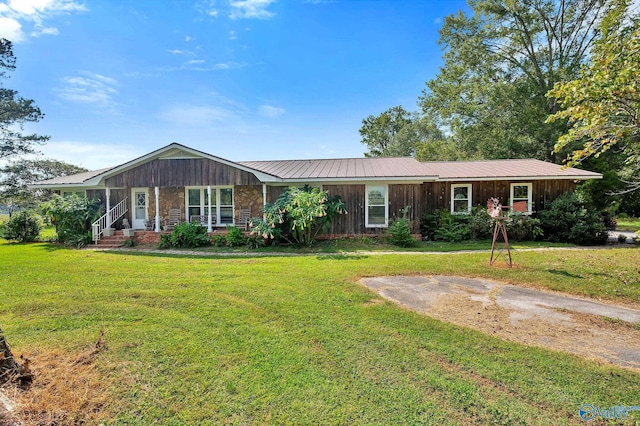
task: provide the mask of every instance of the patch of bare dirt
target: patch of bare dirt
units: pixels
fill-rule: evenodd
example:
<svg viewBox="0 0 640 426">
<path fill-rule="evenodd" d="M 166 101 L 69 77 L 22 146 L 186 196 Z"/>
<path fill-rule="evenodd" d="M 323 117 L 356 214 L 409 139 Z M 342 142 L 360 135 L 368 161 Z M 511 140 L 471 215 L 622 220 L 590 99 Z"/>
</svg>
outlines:
<svg viewBox="0 0 640 426">
<path fill-rule="evenodd" d="M 609 348 L 612 343 L 629 351 L 640 354 L 640 332 L 631 323 L 608 321 L 596 315 L 564 311 L 560 311 L 570 317 L 570 321 L 554 321 L 551 326 L 548 319 L 537 317 L 517 319 L 511 310 L 501 307 L 494 303 L 487 303 L 472 300 L 465 294 L 446 294 L 438 297 L 436 303 L 429 308 L 428 314 L 438 319 L 478 330 L 511 341 L 564 351 L 597 361 L 605 360 L 612 363 L 640 371 L 640 369 L 621 359 Z"/>
</svg>

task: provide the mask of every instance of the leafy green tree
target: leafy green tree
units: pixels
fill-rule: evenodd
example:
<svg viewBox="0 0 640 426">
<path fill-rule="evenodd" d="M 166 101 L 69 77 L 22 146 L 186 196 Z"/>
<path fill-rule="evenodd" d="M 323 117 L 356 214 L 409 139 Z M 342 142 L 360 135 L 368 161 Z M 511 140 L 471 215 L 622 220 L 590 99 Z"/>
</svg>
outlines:
<svg viewBox="0 0 640 426">
<path fill-rule="evenodd" d="M 329 197 L 327 191 L 322 191 L 317 188 L 306 187 L 301 189 L 294 187 L 290 187 L 273 203 L 264 207 L 265 220 L 255 218 L 250 221 L 251 235 L 259 235 L 266 239 L 272 239 L 281 238 L 290 243 L 311 246 L 319 233 L 328 229 L 336 216 L 347 213 L 344 204 L 339 196 Z"/>
<path fill-rule="evenodd" d="M 389 156 L 407 156 L 412 154 L 412 147 L 408 144 L 401 145 L 395 142 L 396 138 L 403 128 L 411 124 L 413 120 L 410 112 L 406 111 L 402 106 L 395 106 L 385 111 L 378 116 L 370 115 L 362 121 L 362 126 L 359 131 L 361 136 L 361 142 L 367 146 L 368 150 L 364 155 L 368 157 Z"/>
<path fill-rule="evenodd" d="M 24 124 L 41 120 L 45 116 L 32 100 L 19 96 L 17 91 L 0 86 L 0 159 L 5 159 L 13 156 L 35 152 L 33 146 L 44 142 L 50 138 L 35 134 L 23 134 Z M 15 70 L 15 57 L 13 53 L 12 44 L 9 40 L 0 37 L 0 81 L 7 77 L 7 71 Z"/>
<path fill-rule="evenodd" d="M 445 139 L 440 129 L 432 122 L 425 118 L 420 117 L 415 113 L 408 112 L 401 106 L 395 106 L 385 111 L 378 116 L 371 115 L 363 120 L 360 131 L 362 143 L 367 145 L 369 151 L 364 154 L 368 157 L 386 156 L 387 157 L 414 156 L 422 144 L 427 144 L 433 142 L 440 142 Z"/>
<path fill-rule="evenodd" d="M 424 115 L 440 125 L 455 142 L 457 150 L 466 158 L 517 158 L 530 157 L 554 161 L 555 157 L 553 148 L 558 138 L 566 129 L 566 123 L 561 120 L 553 123 L 545 123 L 546 116 L 557 111 L 556 101 L 544 95 L 557 82 L 574 78 L 592 43 L 595 28 L 604 11 L 604 0 L 470 0 L 471 16 L 462 12 L 447 17 L 440 31 L 440 43 L 444 49 L 444 64 L 436 78 L 427 82 L 427 86 L 419 100 Z"/>
<path fill-rule="evenodd" d="M 549 117 L 548 122 L 564 122 L 568 119 L 571 126 L 568 132 L 560 137 L 555 147 L 556 152 L 579 144 L 567 157 L 567 164 L 573 166 L 592 156 L 597 157 L 615 147 L 620 147 L 627 158 L 620 173 L 629 184 L 628 191 L 640 190 L 640 95 L 640 14 L 631 15 L 629 0 L 615 0 L 600 26 L 601 35 L 593 46 L 590 64 L 582 68 L 579 78 L 572 81 L 557 84 L 548 93 L 549 99 L 556 99 L 565 109 L 559 111 Z"/>
<path fill-rule="evenodd" d="M 11 240 L 19 242 L 33 242 L 38 238 L 41 230 L 41 219 L 35 212 L 26 210 L 20 212 L 12 217 L 5 223 L 0 225 L 0 235 L 7 240 Z"/>
<path fill-rule="evenodd" d="M 24 208 L 33 208 L 44 202 L 50 200 L 53 196 L 53 192 L 45 189 L 29 189 L 28 185 L 38 181 L 85 172 L 87 169 L 60 161 L 51 159 L 21 159 L 9 163 L 0 168 L 0 205 L 6 206 L 9 210 L 10 215 L 14 210 Z"/>
</svg>

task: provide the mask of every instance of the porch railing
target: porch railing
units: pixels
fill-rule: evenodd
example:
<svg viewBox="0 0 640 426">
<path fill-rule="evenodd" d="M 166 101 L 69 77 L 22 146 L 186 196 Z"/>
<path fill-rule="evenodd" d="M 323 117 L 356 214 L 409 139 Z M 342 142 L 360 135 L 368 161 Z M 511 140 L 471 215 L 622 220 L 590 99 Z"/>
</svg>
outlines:
<svg viewBox="0 0 640 426">
<path fill-rule="evenodd" d="M 114 206 L 106 213 L 92 224 L 92 240 L 97 243 L 107 227 L 107 218 L 110 217 L 110 221 L 109 226 L 116 221 L 121 217 L 128 211 L 127 206 L 128 197 L 125 197 L 123 200 Z"/>
</svg>

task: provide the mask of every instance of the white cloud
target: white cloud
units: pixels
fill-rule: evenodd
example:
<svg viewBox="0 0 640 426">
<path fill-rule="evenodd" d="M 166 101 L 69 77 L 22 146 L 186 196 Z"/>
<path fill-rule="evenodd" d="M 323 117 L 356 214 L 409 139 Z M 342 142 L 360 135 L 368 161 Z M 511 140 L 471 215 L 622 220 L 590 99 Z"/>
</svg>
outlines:
<svg viewBox="0 0 640 426">
<path fill-rule="evenodd" d="M 55 93 L 62 99 L 70 102 L 96 104 L 104 106 L 113 106 L 113 96 L 119 94 L 115 87 L 118 83 L 115 79 L 95 73 L 82 72 L 83 76 L 66 77 L 62 79 L 66 86 L 60 88 L 54 89 Z"/>
<path fill-rule="evenodd" d="M 213 9 L 207 12 L 208 15 L 212 17 L 217 17 L 219 12 L 217 11 L 219 10 Z"/>
<path fill-rule="evenodd" d="M 73 0 L 9 0 L 9 2 L 0 4 L 0 36 L 5 37 L 15 42 L 23 41 L 26 37 L 24 26 L 28 24 L 33 27 L 28 32 L 31 37 L 37 37 L 41 35 L 56 35 L 59 33 L 58 29 L 52 26 L 45 26 L 44 21 L 51 19 L 57 15 L 75 12 L 84 12 L 88 10 L 86 6 Z"/>
<path fill-rule="evenodd" d="M 205 63 L 207 61 L 200 59 L 201 60 L 197 60 L 193 59 L 195 60 L 190 60 L 185 63 L 185 65 L 189 65 Z"/>
<path fill-rule="evenodd" d="M 263 116 L 269 118 L 278 118 L 285 114 L 286 110 L 283 108 L 277 107 L 270 105 L 262 105 L 259 109 L 259 113 Z"/>
<path fill-rule="evenodd" d="M 17 43 L 23 40 L 24 36 L 21 24 L 17 20 L 10 18 L 0 16 L 0 37 L 5 38 L 13 42 Z"/>
<path fill-rule="evenodd" d="M 276 0 L 233 0 L 228 3 L 231 9 L 229 16 L 232 19 L 268 19 L 274 16 L 274 13 L 267 10 L 268 6 Z"/>
<path fill-rule="evenodd" d="M 189 42 L 193 40 L 193 38 L 189 36 L 185 36 L 185 42 Z"/>
<path fill-rule="evenodd" d="M 236 40 L 238 38 L 235 31 L 233 31 L 233 30 L 229 32 L 229 40 Z"/>
</svg>

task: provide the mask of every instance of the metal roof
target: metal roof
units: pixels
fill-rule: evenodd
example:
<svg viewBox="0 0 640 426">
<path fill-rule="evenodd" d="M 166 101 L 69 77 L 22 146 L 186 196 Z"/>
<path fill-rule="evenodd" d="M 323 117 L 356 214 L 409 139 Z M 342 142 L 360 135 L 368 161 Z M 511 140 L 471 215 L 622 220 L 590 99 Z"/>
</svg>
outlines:
<svg viewBox="0 0 640 426">
<path fill-rule="evenodd" d="M 488 160 L 466 161 L 426 162 L 422 164 L 428 169 L 430 174 L 438 175 L 440 180 L 479 180 L 516 179 L 520 180 L 527 179 L 597 179 L 603 177 L 599 173 L 573 168 L 563 168 L 563 166 L 535 159 L 515 159 L 511 160 Z"/>
<path fill-rule="evenodd" d="M 327 159 L 293 160 L 257 161 L 239 162 L 244 166 L 288 180 L 305 179 L 369 179 L 392 178 L 427 178 L 431 180 L 438 178 L 425 165 L 410 157 L 399 157 L 395 158 L 349 158 Z"/>
<path fill-rule="evenodd" d="M 107 168 L 91 171 L 89 171 L 71 175 L 59 177 L 38 182 L 38 185 L 50 185 L 54 186 L 59 185 L 65 185 L 67 186 L 75 184 L 80 185 L 91 179 L 112 169 L 112 167 Z"/>
</svg>

